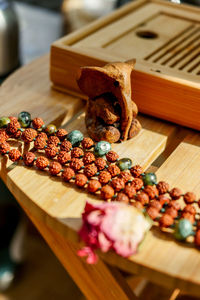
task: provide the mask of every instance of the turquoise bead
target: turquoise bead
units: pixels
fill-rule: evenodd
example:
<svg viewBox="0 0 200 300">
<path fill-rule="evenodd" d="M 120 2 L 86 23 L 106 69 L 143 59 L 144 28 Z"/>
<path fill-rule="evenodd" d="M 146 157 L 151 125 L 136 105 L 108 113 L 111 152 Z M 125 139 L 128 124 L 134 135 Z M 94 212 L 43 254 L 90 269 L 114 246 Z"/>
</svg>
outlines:
<svg viewBox="0 0 200 300">
<path fill-rule="evenodd" d="M 54 124 L 51 124 L 47 125 L 47 126 L 45 130 L 47 133 L 47 134 L 51 134 L 50 135 L 55 133 L 57 129 L 55 125 Z"/>
<path fill-rule="evenodd" d="M 123 158 L 121 159 L 117 162 L 117 166 L 119 167 L 121 171 L 126 170 L 131 168 L 132 164 L 132 163 L 131 159 L 127 158 Z"/>
<path fill-rule="evenodd" d="M 174 235 L 177 240 L 183 240 L 187 238 L 189 236 L 193 234 L 192 225 L 190 221 L 186 219 L 183 219 L 179 220 L 175 227 Z"/>
<path fill-rule="evenodd" d="M 157 184 L 157 178 L 155 174 L 156 173 L 147 173 L 143 175 L 142 174 L 142 179 L 144 183 L 144 185 L 153 185 Z"/>
<path fill-rule="evenodd" d="M 22 112 L 18 115 L 18 120 L 22 127 L 25 128 L 30 126 L 31 122 L 31 117 L 30 113 L 24 111 Z"/>
<path fill-rule="evenodd" d="M 0 128 L 7 127 L 7 126 L 10 122 L 10 119 L 7 117 L 1 117 L 0 120 Z"/>
<path fill-rule="evenodd" d="M 70 141 L 73 146 L 78 146 L 83 139 L 83 134 L 78 130 L 74 130 L 72 131 L 67 135 L 67 139 Z"/>
<path fill-rule="evenodd" d="M 111 149 L 111 144 L 109 142 L 105 141 L 101 141 L 99 142 L 95 145 L 94 152 L 96 156 L 103 156 L 108 153 Z"/>
</svg>

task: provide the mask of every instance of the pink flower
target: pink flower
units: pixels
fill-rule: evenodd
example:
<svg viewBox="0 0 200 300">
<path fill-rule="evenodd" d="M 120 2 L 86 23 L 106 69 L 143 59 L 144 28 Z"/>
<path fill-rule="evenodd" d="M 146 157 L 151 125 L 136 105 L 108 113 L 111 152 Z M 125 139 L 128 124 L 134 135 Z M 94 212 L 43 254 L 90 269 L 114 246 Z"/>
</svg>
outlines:
<svg viewBox="0 0 200 300">
<path fill-rule="evenodd" d="M 146 232 L 150 229 L 151 225 L 141 212 L 135 208 L 122 203 L 117 202 L 93 204 L 86 202 L 85 210 L 82 216 L 83 224 L 79 232 L 80 236 L 87 246 L 82 249 L 77 254 L 82 257 L 87 255 L 87 263 L 95 263 L 97 260 L 97 255 L 93 252 L 99 248 L 102 252 L 106 252 L 110 250 L 114 250 L 118 254 L 124 257 L 128 257 L 137 252 L 138 246 L 143 239 Z"/>
</svg>

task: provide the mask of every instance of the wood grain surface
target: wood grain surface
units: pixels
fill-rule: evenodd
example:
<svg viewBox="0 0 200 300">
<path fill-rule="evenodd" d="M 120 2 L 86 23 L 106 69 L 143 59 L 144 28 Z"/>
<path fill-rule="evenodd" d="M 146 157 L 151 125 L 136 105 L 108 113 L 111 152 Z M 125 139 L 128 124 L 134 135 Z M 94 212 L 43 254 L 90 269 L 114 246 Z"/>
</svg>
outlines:
<svg viewBox="0 0 200 300">
<path fill-rule="evenodd" d="M 39 229 L 54 251 L 58 253 L 62 246 L 62 262 L 67 270 L 71 268 L 68 264 L 70 259 L 72 264 L 78 260 L 72 253 L 68 254 L 67 245 L 64 245 L 67 238 L 68 244 L 75 243 L 77 249 L 78 238 L 76 232 L 80 225 L 80 218 L 86 199 L 92 201 L 101 201 L 70 184 L 63 183 L 60 178 L 50 177 L 47 173 L 27 168 L 22 165 L 11 164 L 5 157 L 1 161 L 0 175 L 21 205 Z M 114 145 L 113 149 L 117 150 L 121 157 L 131 157 L 134 163 L 141 163 L 145 168 L 156 165 L 158 178 L 169 182 L 171 186 L 179 186 L 184 191 L 195 191 L 200 198 L 200 178 L 199 174 L 200 166 L 199 148 L 200 144 L 200 138 L 197 132 L 173 125 L 169 123 L 141 115 L 140 120 L 143 126 L 141 133 L 130 141 L 120 144 Z M 23 110 L 29 110 L 33 117 L 41 115 L 47 123 L 55 121 L 58 125 L 62 125 L 68 130 L 79 129 L 85 134 L 83 104 L 81 100 L 52 90 L 48 75 L 48 68 L 49 58 L 46 56 L 24 67 L 12 75 L 1 87 L 0 94 L 1 115 L 14 115 Z M 153 282 L 171 288 L 178 288 L 192 295 L 200 296 L 200 251 L 190 246 L 178 243 L 172 237 L 154 228 L 148 235 L 140 252 L 129 259 L 124 259 L 111 252 L 101 256 L 100 264 L 105 262 L 134 274 L 139 274 Z M 91 299 L 101 299 L 91 295 L 91 289 L 86 290 L 82 287 L 82 291 Z M 111 281 L 114 287 L 116 283 L 114 279 L 109 279 L 109 270 L 104 277 L 108 278 L 107 287 Z M 80 268 L 90 271 L 89 267 L 80 261 Z M 101 281 L 96 283 L 96 289 L 101 289 Z M 92 274 L 86 276 L 83 269 L 79 275 L 87 277 Z M 75 272 L 79 272 L 79 263 L 77 263 Z M 76 283 L 80 281 L 73 272 Z M 56 237 L 59 236 L 59 243 Z M 122 296 L 124 291 L 120 291 Z"/>
</svg>

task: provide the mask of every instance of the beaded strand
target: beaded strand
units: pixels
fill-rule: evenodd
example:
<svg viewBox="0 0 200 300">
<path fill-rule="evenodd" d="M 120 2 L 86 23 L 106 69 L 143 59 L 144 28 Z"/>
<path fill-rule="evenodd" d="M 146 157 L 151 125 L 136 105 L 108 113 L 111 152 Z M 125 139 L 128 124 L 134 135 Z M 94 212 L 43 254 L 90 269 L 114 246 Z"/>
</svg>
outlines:
<svg viewBox="0 0 200 300">
<path fill-rule="evenodd" d="M 4 117 L 0 118 L 0 155 L 7 155 L 12 162 L 17 162 L 22 160 L 26 167 L 31 167 L 35 166 L 40 170 L 46 170 L 53 176 L 60 176 L 64 181 L 73 183 L 80 188 L 86 188 L 88 192 L 98 195 L 105 201 L 119 201 L 127 204 L 132 205 L 146 213 L 164 232 L 168 228 L 172 229 L 176 239 L 190 241 L 193 235 L 196 246 L 200 247 L 200 215 L 197 211 L 196 206 L 200 207 L 200 200 L 197 201 L 195 194 L 191 192 L 183 194 L 179 188 L 170 188 L 167 182 L 161 181 L 157 183 L 157 179 L 155 173 L 144 173 L 142 167 L 138 165 L 132 166 L 132 161 L 128 158 L 119 159 L 119 155 L 114 151 L 111 150 L 111 146 L 108 142 L 102 141 L 95 144 L 91 138 L 87 137 L 84 138 L 81 132 L 77 130 L 72 131 L 69 133 L 64 129 L 56 129 L 55 125 L 51 124 L 45 126 L 44 121 L 40 118 L 36 118 L 32 120 L 30 114 L 26 112 L 19 113 L 18 119 L 14 117 Z M 27 144 L 33 143 L 33 149 L 23 155 L 18 149 L 11 149 L 8 140 L 11 139 L 20 139 Z M 179 199 L 183 199 L 185 206 L 181 207 Z M 46 154 L 37 157 L 36 152 Z"/>
</svg>

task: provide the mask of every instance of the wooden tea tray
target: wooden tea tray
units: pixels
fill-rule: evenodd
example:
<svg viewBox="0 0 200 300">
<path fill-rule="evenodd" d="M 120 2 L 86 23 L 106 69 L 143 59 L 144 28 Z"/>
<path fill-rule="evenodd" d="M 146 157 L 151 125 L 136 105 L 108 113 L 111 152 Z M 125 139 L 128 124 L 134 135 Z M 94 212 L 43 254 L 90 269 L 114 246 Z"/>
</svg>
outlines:
<svg viewBox="0 0 200 300">
<path fill-rule="evenodd" d="M 200 9 L 185 5 L 180 5 L 158 0 L 138 0 L 125 6 L 120 9 L 80 30 L 53 43 L 51 50 L 50 76 L 55 88 L 77 95 L 80 91 L 76 83 L 77 72 L 80 66 L 91 65 L 103 66 L 106 62 L 119 61 L 126 61 L 136 57 L 137 61 L 135 69 L 132 75 L 132 85 L 133 97 L 141 112 L 174 122 L 189 127 L 200 130 L 200 16 Z"/>
<path fill-rule="evenodd" d="M 200 251 L 192 246 L 176 242 L 172 236 L 153 229 L 149 232 L 140 252 L 129 259 L 124 259 L 111 252 L 101 256 L 99 263 L 94 266 L 88 266 L 77 256 L 76 252 L 79 247 L 78 243 L 77 232 L 80 225 L 81 216 L 86 200 L 96 202 L 100 200 L 69 184 L 63 183 L 58 177 L 51 177 L 45 172 L 12 163 L 5 157 L 0 157 L 0 175 L 8 187 L 45 239 L 68 272 L 72 277 L 88 299 L 95 300 L 120 300 L 137 299 L 134 295 L 123 278 L 117 272 L 117 267 L 129 273 L 146 278 L 152 282 L 171 289 L 178 288 L 189 294 L 200 296 Z M 159 180 L 166 180 L 172 186 L 180 187 L 183 191 L 194 191 L 200 199 L 200 136 L 194 131 L 149 117 L 140 115 L 139 117 L 143 128 L 139 135 L 133 139 L 121 144 L 113 145 L 113 149 L 117 150 L 121 157 L 130 157 L 134 164 L 139 163 L 146 169 L 150 169 L 156 171 Z M 0 90 L 0 99 L 1 115 L 17 115 L 21 110 L 29 111 L 33 118 L 40 115 L 46 123 L 54 123 L 58 126 L 62 125 L 68 130 L 79 129 L 86 135 L 83 112 L 83 100 L 52 90 L 48 77 L 49 67 L 49 57 L 46 56 L 37 60 L 17 71 L 4 82 Z"/>
</svg>

